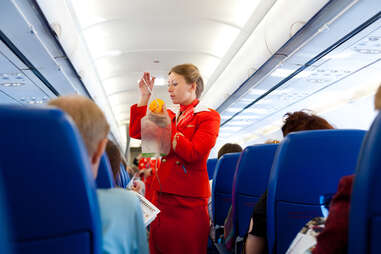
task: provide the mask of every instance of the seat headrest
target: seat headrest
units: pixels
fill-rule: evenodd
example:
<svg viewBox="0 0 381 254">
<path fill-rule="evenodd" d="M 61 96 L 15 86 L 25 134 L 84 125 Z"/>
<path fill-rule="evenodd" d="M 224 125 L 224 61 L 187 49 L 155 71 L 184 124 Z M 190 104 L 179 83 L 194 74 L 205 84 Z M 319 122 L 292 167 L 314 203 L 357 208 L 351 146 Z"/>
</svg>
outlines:
<svg viewBox="0 0 381 254">
<path fill-rule="evenodd" d="M 271 168 L 276 150 L 278 148 L 278 144 L 262 144 L 260 145 L 255 145 L 246 147 L 242 152 L 237 169 L 235 173 L 233 186 L 236 186 L 236 191 L 241 194 L 261 196 L 266 189 L 268 184 L 268 180 L 270 173 Z"/>
<path fill-rule="evenodd" d="M 130 180 L 129 176 L 123 165 L 124 164 L 120 164 L 120 173 L 117 177 L 116 185 L 119 187 L 124 188 L 126 188 Z"/>
<path fill-rule="evenodd" d="M 218 161 L 214 172 L 213 183 L 213 192 L 220 192 L 230 194 L 232 193 L 232 185 L 234 174 L 238 160 L 241 154 L 240 152 L 236 153 L 231 153 L 223 155 Z"/>
<path fill-rule="evenodd" d="M 8 106 L 0 106 L 0 131 L 3 135 L 0 150 L 0 166 L 8 199 L 11 220 L 16 241 L 35 240 L 42 238 L 53 238 L 59 236 L 67 235 L 72 232 L 90 232 L 94 243 L 92 248 L 98 251 L 101 247 L 101 228 L 98 202 L 95 190 L 95 184 L 90 167 L 89 158 L 80 135 L 70 118 L 60 110 L 52 108 L 45 108 L 6 105 Z"/>
<path fill-rule="evenodd" d="M 96 184 L 97 188 L 101 188 L 105 189 L 110 188 L 114 188 L 115 186 L 115 184 L 113 174 L 109 160 L 108 156 L 104 153 L 101 158 L 101 160 L 99 166 L 98 174 L 96 180 Z"/>
<path fill-rule="evenodd" d="M 310 204 L 316 204 L 320 203 L 319 194 L 335 194 L 331 192 L 337 189 L 338 180 L 344 175 L 348 175 L 354 173 L 358 156 L 363 139 L 366 132 L 362 130 L 314 130 L 312 131 L 302 131 L 288 134 L 280 145 L 275 158 L 270 178 L 270 183 L 277 183 L 277 200 L 286 200 L 292 202 Z"/>
</svg>

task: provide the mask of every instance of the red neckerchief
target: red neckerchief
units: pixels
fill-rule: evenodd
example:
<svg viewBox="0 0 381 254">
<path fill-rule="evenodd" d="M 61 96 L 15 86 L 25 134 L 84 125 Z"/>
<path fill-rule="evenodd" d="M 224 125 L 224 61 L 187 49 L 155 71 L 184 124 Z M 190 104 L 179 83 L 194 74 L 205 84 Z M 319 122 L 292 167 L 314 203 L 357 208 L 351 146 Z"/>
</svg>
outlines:
<svg viewBox="0 0 381 254">
<path fill-rule="evenodd" d="M 194 108 L 199 102 L 198 98 L 197 100 L 196 98 L 191 104 L 187 105 L 180 105 L 180 111 L 181 115 L 179 116 L 179 120 L 177 124 L 178 128 L 180 126 L 182 126 L 189 122 L 192 118 L 194 114 Z"/>
</svg>

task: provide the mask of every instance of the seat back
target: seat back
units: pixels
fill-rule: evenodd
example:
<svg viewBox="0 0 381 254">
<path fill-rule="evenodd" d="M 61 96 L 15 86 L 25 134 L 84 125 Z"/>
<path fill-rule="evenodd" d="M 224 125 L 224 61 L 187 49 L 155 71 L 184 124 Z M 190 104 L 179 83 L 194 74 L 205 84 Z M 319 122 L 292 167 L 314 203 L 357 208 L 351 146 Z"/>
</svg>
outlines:
<svg viewBox="0 0 381 254">
<path fill-rule="evenodd" d="M 212 180 L 214 175 L 215 168 L 218 160 L 217 158 L 211 158 L 213 159 L 208 159 L 207 162 L 207 173 L 208 171 L 209 180 Z"/>
<path fill-rule="evenodd" d="M 8 254 L 9 254 L 13 253 L 12 248 L 10 242 L 12 238 L 11 231 L 9 225 L 8 218 L 8 208 L 7 203 L 5 198 L 6 194 L 4 192 L 4 187 L 2 179 L 2 177 L 0 177 L 0 225 L 1 223 L 0 232 L 0 247 L 1 253 Z"/>
<path fill-rule="evenodd" d="M 98 202 L 95 189 L 95 184 L 91 170 L 88 156 L 80 135 L 70 119 L 61 111 L 57 109 L 24 107 L 23 106 L 0 106 L 0 131 L 3 135 L 0 150 L 0 166 L 8 202 L 10 222 L 14 237 L 14 245 L 16 253 L 37 253 L 41 254 L 48 253 L 100 253 L 102 249 L 102 233 Z"/>
<path fill-rule="evenodd" d="M 266 191 L 271 168 L 276 150 L 279 144 L 264 144 L 262 145 L 257 145 L 246 147 L 243 151 L 235 172 L 233 183 L 232 209 L 235 227 L 239 237 L 243 237 L 247 232 L 251 216 L 255 205 L 258 201 L 262 194 Z"/>
<path fill-rule="evenodd" d="M 349 226 L 349 246 L 348 253 L 380 253 L 379 245 L 381 238 L 381 201 L 380 203 L 381 190 L 381 114 L 378 114 L 365 138 L 364 143 L 361 150 L 351 197 L 351 202 Z"/>
<path fill-rule="evenodd" d="M 232 153 L 224 155 L 218 160 L 214 174 L 213 178 L 212 193 L 212 210 L 214 221 L 214 225 L 224 225 L 224 221 L 227 215 L 229 209 L 231 205 L 232 197 L 232 185 L 234 174 L 239 157 L 241 153 Z"/>
<path fill-rule="evenodd" d="M 320 197 L 328 195 L 333 195 L 337 190 L 338 183 L 340 178 L 345 175 L 353 174 L 356 166 L 358 156 L 365 131 L 357 130 L 317 130 L 315 131 L 304 131 L 289 134 L 280 145 L 274 160 L 273 166 L 270 175 L 268 191 L 267 208 L 267 229 L 268 241 L 270 253 L 285 253 L 291 242 L 296 235 L 304 225 L 307 222 L 314 217 L 322 216 Z"/>
<path fill-rule="evenodd" d="M 114 188 L 115 186 L 113 175 L 113 174 L 109 160 L 108 156 L 104 153 L 101 158 L 101 160 L 99 166 L 98 174 L 96 180 L 96 184 L 97 188 L 101 188 L 105 189 L 110 188 Z"/>
<path fill-rule="evenodd" d="M 120 172 L 118 176 L 117 177 L 116 185 L 119 187 L 124 188 L 126 188 L 130 180 L 130 178 L 126 170 L 123 165 L 124 164 L 120 164 Z"/>
</svg>

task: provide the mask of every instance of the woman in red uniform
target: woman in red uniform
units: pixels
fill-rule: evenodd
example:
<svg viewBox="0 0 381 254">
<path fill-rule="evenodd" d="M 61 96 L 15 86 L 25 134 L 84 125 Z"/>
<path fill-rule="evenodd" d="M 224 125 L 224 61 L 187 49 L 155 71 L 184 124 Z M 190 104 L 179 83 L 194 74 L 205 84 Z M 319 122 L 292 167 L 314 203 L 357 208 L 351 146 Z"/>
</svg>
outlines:
<svg viewBox="0 0 381 254">
<path fill-rule="evenodd" d="M 208 108 L 200 106 L 198 99 L 203 91 L 203 81 L 198 69 L 193 64 L 184 64 L 173 67 L 169 72 L 168 91 L 174 104 L 180 104 L 180 110 L 177 115 L 173 112 L 168 110 L 172 128 L 172 146 L 169 154 L 161 158 L 161 164 L 152 185 L 154 192 L 154 203 L 161 211 L 155 221 L 150 226 L 150 254 L 159 254 L 186 253 L 193 254 L 206 253 L 209 229 L 209 219 L 207 206 L 210 190 L 206 164 L 209 153 L 215 144 L 219 129 L 220 119 L 218 112 Z M 152 90 L 154 82 L 149 73 L 145 73 L 139 84 L 141 98 L 139 102 L 131 107 L 130 128 L 130 136 L 134 138 L 140 138 L 141 128 L 140 121 L 146 114 L 150 94 L 144 83 L 143 78 Z"/>
</svg>

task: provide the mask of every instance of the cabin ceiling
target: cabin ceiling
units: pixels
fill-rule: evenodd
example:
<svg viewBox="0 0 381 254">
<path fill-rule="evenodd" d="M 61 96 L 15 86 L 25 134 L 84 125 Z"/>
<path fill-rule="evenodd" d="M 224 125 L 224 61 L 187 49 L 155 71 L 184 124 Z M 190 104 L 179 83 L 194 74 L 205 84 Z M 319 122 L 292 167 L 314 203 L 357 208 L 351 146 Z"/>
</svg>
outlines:
<svg viewBox="0 0 381 254">
<path fill-rule="evenodd" d="M 66 8 L 72 17 L 79 33 L 80 40 L 84 41 L 115 117 L 121 126 L 129 122 L 129 107 L 138 100 L 137 82 L 145 71 L 151 72 L 157 79 L 154 91 L 155 96 L 164 99 L 170 108 L 174 108 L 167 93 L 167 74 L 171 67 L 184 63 L 192 63 L 198 66 L 208 89 L 208 81 L 241 32 L 248 33 L 244 29 L 250 17 L 254 15 L 259 3 L 269 0 L 234 0 L 229 1 L 213 0 L 177 1 L 173 0 L 163 1 L 150 0 L 146 1 L 135 1 L 115 0 L 111 2 L 102 0 L 83 0 L 79 1 L 69 0 L 64 1 L 61 9 L 50 1 L 37 0 L 52 27 L 56 32 L 68 55 L 76 66 L 75 60 L 78 56 L 78 43 L 75 38 L 70 42 L 65 39 L 69 34 L 58 13 Z M 86 67 L 80 66 L 77 70 L 81 76 L 86 75 Z"/>
<path fill-rule="evenodd" d="M 364 6 L 378 6 L 377 0 L 366 0 L 365 3 L 354 0 L 333 1 L 323 0 L 309 1 L 289 0 L 244 0 L 176 1 L 172 0 L 160 1 L 138 1 L 66 0 L 62 1 L 36 0 L 50 25 L 89 92 L 96 102 L 101 106 L 112 125 L 118 126 L 121 136 L 126 134 L 125 125 L 129 123 L 129 108 L 139 97 L 137 83 L 144 71 L 150 71 L 157 79 L 154 96 L 164 99 L 170 108 L 174 108 L 169 99 L 167 91 L 167 73 L 172 66 L 188 62 L 193 63 L 199 67 L 206 84 L 202 102 L 217 109 L 226 120 L 232 115 L 225 112 L 234 113 L 239 108 L 231 104 L 240 98 L 236 91 L 259 85 L 267 75 L 273 78 L 270 83 L 275 84 L 289 74 L 281 73 L 284 69 L 293 70 L 303 65 L 322 50 L 319 45 L 330 45 L 327 40 L 314 44 L 312 38 L 320 34 L 325 35 L 335 26 L 330 24 L 352 7 L 359 10 Z M 290 40 L 300 29 L 311 30 L 310 18 L 324 16 L 328 23 L 323 24 L 305 41 L 313 50 L 313 54 L 296 53 L 306 45 L 297 39 L 290 44 Z M 244 101 L 248 103 L 268 90 L 258 89 Z M 273 65 L 269 68 L 262 68 L 270 59 Z M 247 78 L 255 76 L 260 82 L 254 83 Z M 296 45 L 296 49 L 288 50 L 288 45 Z M 221 137 L 229 132 L 222 128 Z M 338 35 L 329 36 L 338 41 Z"/>
</svg>

